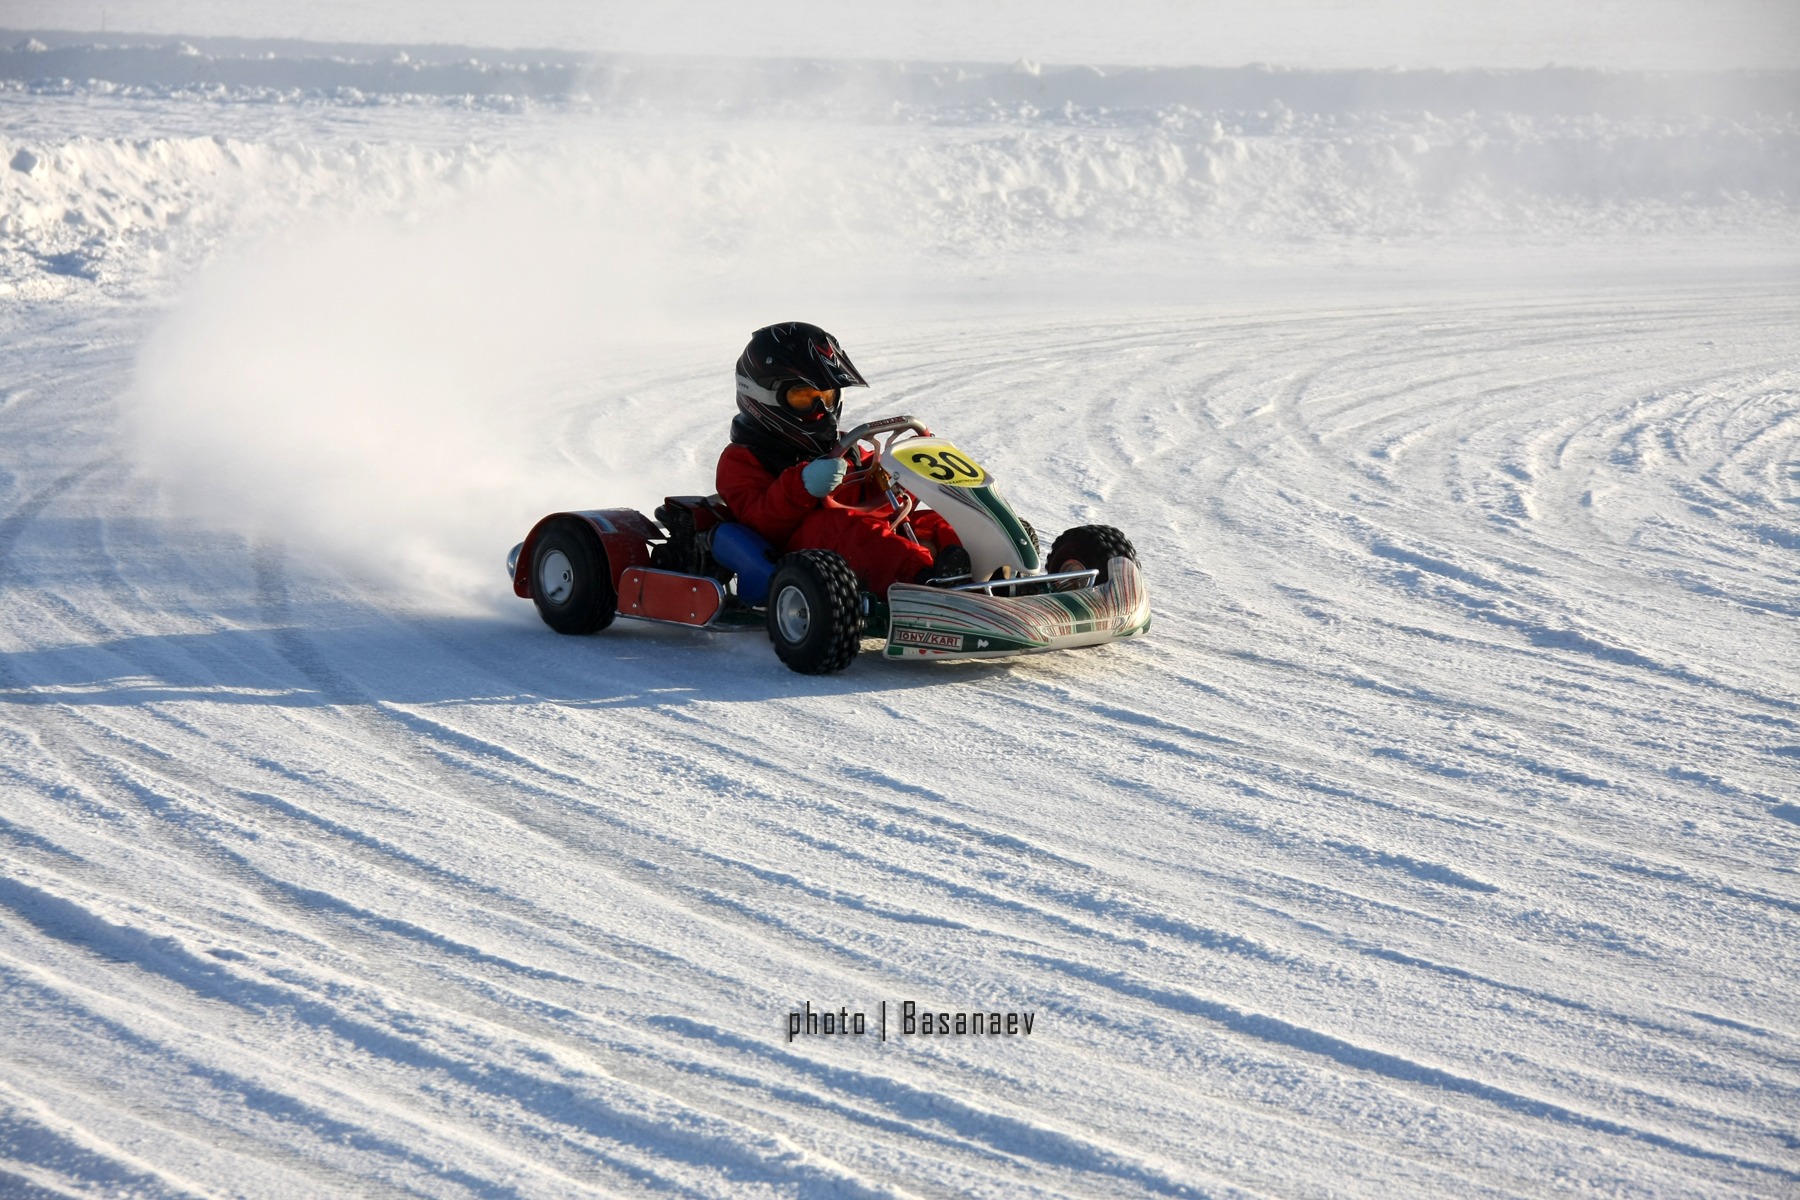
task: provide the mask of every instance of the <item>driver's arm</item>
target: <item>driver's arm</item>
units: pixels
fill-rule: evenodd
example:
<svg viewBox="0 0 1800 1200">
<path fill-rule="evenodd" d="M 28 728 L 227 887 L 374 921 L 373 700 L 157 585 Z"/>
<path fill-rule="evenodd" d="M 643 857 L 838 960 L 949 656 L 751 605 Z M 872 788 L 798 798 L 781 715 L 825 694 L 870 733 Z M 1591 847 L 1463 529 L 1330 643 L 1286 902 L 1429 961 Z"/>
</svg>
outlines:
<svg viewBox="0 0 1800 1200">
<path fill-rule="evenodd" d="M 736 520 L 750 527 L 775 546 L 784 545 L 807 515 L 822 502 L 806 490 L 802 475 L 804 464 L 795 465 L 776 475 L 763 466 L 748 448 L 732 444 L 721 454 L 716 473 L 716 487 Z"/>
</svg>

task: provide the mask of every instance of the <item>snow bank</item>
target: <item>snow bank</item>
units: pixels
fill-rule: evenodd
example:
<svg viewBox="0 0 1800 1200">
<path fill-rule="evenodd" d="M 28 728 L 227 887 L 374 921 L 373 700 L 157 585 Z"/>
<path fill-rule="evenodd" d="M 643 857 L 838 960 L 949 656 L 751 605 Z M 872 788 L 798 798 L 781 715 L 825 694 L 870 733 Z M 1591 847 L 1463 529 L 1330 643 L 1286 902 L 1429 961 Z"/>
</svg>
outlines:
<svg viewBox="0 0 1800 1200">
<path fill-rule="evenodd" d="M 409 211 L 467 185 L 485 171 L 493 156 L 477 147 L 448 151 L 408 146 L 256 144 L 225 137 L 98 139 L 83 136 L 52 144 L 0 137 L 5 186 L 0 192 L 0 292 L 10 288 L 29 299 L 59 292 L 76 280 L 130 285 L 173 255 L 178 259 L 208 250 L 247 223 L 279 214 L 287 218 L 319 209 Z"/>
<path fill-rule="evenodd" d="M 1322 238 L 1399 238 L 1470 234 L 1545 237 L 1732 230 L 1792 236 L 1800 185 L 1800 123 L 1785 115 L 1734 120 L 1537 116 L 1508 112 L 1429 113 L 1200 110 L 1180 106 L 1103 120 L 1077 109 L 881 124 L 838 122 L 800 128 L 765 114 L 700 126 L 675 118 L 567 118 L 564 139 L 536 146 L 477 143 L 443 147 L 366 142 L 247 142 L 228 137 L 0 139 L 0 279 L 33 295 L 74 280 L 128 279 L 170 257 L 205 253 L 233 231 L 252 231 L 326 209 L 340 216 L 413 214 L 478 189 L 494 171 L 541 173 L 598 196 L 681 189 L 692 233 L 705 244 L 742 227 L 760 186 L 783 174 L 816 169 L 822 183 L 797 201 L 811 222 L 831 236 L 884 241 L 900 252 L 967 256 L 1135 238 L 1249 246 Z"/>
<path fill-rule="evenodd" d="M 0 142 L 0 284 L 40 297 L 82 281 L 129 280 L 168 258 L 207 254 L 230 233 L 261 230 L 303 214 L 415 214 L 482 182 L 493 169 L 547 173 L 593 191 L 635 194 L 676 185 L 712 204 L 687 210 L 702 240 L 739 227 L 765 176 L 812 168 L 828 181 L 801 201 L 819 230 L 967 259 L 998 251 L 1145 238 L 1260 244 L 1323 237 L 1388 238 L 1466 233 L 1548 236 L 1729 229 L 1793 232 L 1800 168 L 1800 72 L 1417 71 L 1055 67 L 843 61 L 734 61 L 219 40 L 142 45 L 104 45 L 24 36 L 0 53 L 0 103 L 24 116 Z M 478 130 L 455 122 L 472 109 L 489 115 Z M 382 111 L 414 115 L 406 127 L 379 118 Z M 109 122 L 132 136 L 96 135 Z"/>
</svg>

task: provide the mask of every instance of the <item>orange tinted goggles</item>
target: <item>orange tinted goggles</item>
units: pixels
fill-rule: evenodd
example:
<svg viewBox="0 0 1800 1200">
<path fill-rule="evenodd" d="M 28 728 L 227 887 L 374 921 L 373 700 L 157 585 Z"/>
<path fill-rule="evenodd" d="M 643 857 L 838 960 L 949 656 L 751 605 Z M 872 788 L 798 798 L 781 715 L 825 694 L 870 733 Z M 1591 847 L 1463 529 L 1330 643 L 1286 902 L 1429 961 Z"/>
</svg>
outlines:
<svg viewBox="0 0 1800 1200">
<path fill-rule="evenodd" d="M 839 402 L 840 390 L 835 388 L 823 390 L 804 385 L 792 385 L 784 393 L 785 403 L 791 408 L 801 411 L 811 411 L 815 404 L 821 404 L 827 409 L 834 409 Z"/>
</svg>

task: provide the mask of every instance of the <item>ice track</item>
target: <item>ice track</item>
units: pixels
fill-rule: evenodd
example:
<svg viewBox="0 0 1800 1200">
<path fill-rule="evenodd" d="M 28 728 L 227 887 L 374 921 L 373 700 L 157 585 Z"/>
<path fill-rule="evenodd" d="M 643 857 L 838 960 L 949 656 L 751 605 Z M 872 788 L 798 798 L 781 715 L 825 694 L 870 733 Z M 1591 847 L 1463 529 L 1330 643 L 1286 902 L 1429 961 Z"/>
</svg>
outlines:
<svg viewBox="0 0 1800 1200">
<path fill-rule="evenodd" d="M 1742 286 L 1175 311 L 887 330 L 867 355 L 888 407 L 939 421 L 987 461 L 1042 530 L 1099 520 L 1127 528 L 1147 563 L 1157 623 L 1143 643 L 989 668 L 914 670 L 866 659 L 823 681 L 784 672 L 762 642 L 621 629 L 576 642 L 518 620 L 445 617 L 264 544 L 166 522 L 110 438 L 137 330 L 15 314 L 0 372 L 0 1189 L 19 1195 L 723 1196 L 1538 1195 L 1562 1188 L 1651 1197 L 1787 1195 L 1800 1181 L 1800 977 L 1800 341 L 1800 299 L 1790 287 Z M 783 1039 L 790 1008 L 925 1006 L 1036 1011 L 1029 1039 Z M 624 390 L 545 411 L 594 471 L 594 502 L 647 503 L 606 493 L 606 443 L 593 426 Z M 649 363 L 632 395 L 693 394 L 716 370 Z M 709 462 L 715 433 L 671 422 L 657 435 L 670 461 Z"/>
</svg>

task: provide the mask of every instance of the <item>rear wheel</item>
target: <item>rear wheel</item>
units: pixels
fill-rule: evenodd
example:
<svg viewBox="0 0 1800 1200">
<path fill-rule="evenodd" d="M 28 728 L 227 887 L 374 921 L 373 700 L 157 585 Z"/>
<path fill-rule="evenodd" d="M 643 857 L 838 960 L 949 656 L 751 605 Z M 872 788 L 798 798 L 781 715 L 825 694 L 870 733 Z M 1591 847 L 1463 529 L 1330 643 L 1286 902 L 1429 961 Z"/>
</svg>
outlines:
<svg viewBox="0 0 1800 1200">
<path fill-rule="evenodd" d="M 1092 569 L 1097 571 L 1095 584 L 1104 583 L 1108 578 L 1107 564 L 1115 557 L 1125 557 L 1136 563 L 1137 555 L 1129 539 L 1119 530 L 1109 526 L 1092 525 L 1071 528 L 1060 535 L 1053 544 L 1046 564 L 1049 574 Z M 1061 591 L 1080 586 L 1077 582 L 1066 582 L 1053 585 Z"/>
<path fill-rule="evenodd" d="M 790 668 L 803 674 L 826 674 L 846 668 L 859 652 L 864 623 L 856 577 L 840 554 L 822 550 L 802 550 L 780 558 L 769 585 L 766 625 L 777 655 Z"/>
<path fill-rule="evenodd" d="M 616 615 L 617 599 L 606 554 L 597 534 L 585 524 L 565 519 L 548 528 L 539 538 L 533 550 L 530 580 L 533 600 L 544 622 L 559 633 L 578 635 L 596 632 L 611 624 Z"/>
</svg>

